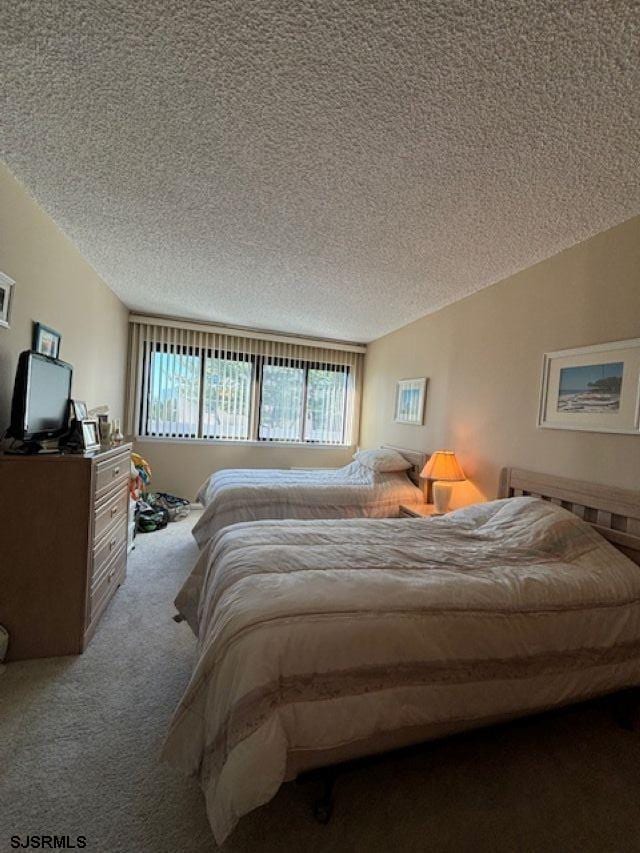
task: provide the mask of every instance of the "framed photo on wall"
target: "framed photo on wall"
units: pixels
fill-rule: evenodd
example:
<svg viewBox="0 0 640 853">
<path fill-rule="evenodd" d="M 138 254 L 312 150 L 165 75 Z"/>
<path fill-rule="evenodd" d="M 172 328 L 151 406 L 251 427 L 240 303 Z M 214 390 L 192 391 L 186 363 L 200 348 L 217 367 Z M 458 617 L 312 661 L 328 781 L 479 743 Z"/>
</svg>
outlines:
<svg viewBox="0 0 640 853">
<path fill-rule="evenodd" d="M 35 352 L 54 358 L 59 358 L 61 339 L 61 334 L 51 328 L 41 323 L 34 323 L 33 338 L 33 343 L 32 347 Z"/>
<path fill-rule="evenodd" d="M 13 288 L 16 282 L 0 271 L 0 327 L 10 328 L 11 307 L 13 295 Z"/>
<path fill-rule="evenodd" d="M 544 354 L 538 425 L 547 428 L 630 434 L 640 434 L 640 338 L 548 353 Z"/>
<path fill-rule="evenodd" d="M 395 408 L 395 422 L 417 425 L 423 425 L 424 419 L 426 388 L 427 378 L 399 380 L 396 387 Z"/>
</svg>

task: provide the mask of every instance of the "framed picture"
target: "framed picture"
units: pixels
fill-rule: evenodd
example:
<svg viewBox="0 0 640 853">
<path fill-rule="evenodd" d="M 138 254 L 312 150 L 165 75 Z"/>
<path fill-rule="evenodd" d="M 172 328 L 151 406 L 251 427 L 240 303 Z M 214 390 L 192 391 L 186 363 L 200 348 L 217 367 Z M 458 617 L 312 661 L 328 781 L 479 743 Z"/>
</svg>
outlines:
<svg viewBox="0 0 640 853">
<path fill-rule="evenodd" d="M 396 388 L 395 411 L 395 421 L 399 423 L 422 425 L 424 421 L 425 398 L 427 378 L 399 380 Z"/>
<path fill-rule="evenodd" d="M 38 353 L 58 359 L 60 350 L 61 336 L 58 332 L 38 322 L 34 323 L 33 342 L 33 350 Z"/>
<path fill-rule="evenodd" d="M 0 327 L 9 328 L 10 326 L 11 307 L 13 295 L 13 288 L 16 282 L 0 271 Z"/>
<path fill-rule="evenodd" d="M 544 354 L 538 422 L 539 427 L 625 434 L 640 434 L 640 338 Z"/>
<path fill-rule="evenodd" d="M 78 421 L 84 421 L 87 417 L 87 406 L 84 401 L 76 400 L 75 399 L 70 401 L 71 409 L 71 414 L 72 418 Z"/>
<path fill-rule="evenodd" d="M 82 430 L 83 446 L 85 451 L 95 450 L 100 448 L 100 437 L 98 423 L 97 419 L 85 419 L 82 423 Z"/>
</svg>

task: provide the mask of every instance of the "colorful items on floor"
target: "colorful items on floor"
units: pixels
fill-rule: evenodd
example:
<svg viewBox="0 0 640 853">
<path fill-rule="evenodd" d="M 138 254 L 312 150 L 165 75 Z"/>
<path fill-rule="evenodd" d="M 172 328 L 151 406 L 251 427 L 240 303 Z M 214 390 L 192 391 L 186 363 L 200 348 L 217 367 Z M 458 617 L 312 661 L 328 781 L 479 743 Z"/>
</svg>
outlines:
<svg viewBox="0 0 640 853">
<path fill-rule="evenodd" d="M 130 490 L 132 497 L 136 500 L 143 498 L 148 494 L 152 476 L 150 465 L 146 460 L 134 451 L 131 455 L 131 462 L 132 468 L 131 475 Z"/>
<path fill-rule="evenodd" d="M 165 493 L 150 493 L 150 487 L 152 476 L 149 463 L 137 453 L 132 453 L 130 489 L 131 496 L 136 502 L 136 528 L 138 532 L 152 532 L 166 527 L 168 522 L 177 520 L 189 514 L 190 504 L 188 500 Z"/>
</svg>

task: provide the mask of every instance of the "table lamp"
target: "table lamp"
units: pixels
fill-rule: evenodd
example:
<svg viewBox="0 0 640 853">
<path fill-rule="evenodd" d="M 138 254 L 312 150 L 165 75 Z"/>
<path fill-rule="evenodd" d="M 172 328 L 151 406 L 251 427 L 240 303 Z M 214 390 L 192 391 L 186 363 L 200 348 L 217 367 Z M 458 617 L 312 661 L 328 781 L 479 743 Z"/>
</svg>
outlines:
<svg viewBox="0 0 640 853">
<path fill-rule="evenodd" d="M 433 499 L 437 515 L 448 512 L 452 489 L 451 482 L 460 481 L 466 479 L 463 471 L 453 451 L 441 450 L 432 454 L 421 472 L 422 477 L 434 480 L 433 487 Z"/>
</svg>

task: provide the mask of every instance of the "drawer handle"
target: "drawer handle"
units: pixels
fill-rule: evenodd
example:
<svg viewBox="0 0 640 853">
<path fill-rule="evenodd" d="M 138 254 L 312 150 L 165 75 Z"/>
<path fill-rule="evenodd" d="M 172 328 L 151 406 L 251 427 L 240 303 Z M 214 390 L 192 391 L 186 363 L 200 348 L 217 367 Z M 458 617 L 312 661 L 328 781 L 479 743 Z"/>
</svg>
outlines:
<svg viewBox="0 0 640 853">
<path fill-rule="evenodd" d="M 110 583 L 112 580 L 114 576 L 115 572 L 115 570 L 111 570 L 108 575 L 108 582 Z"/>
<path fill-rule="evenodd" d="M 112 473 L 112 477 L 116 477 L 120 472 L 120 468 L 119 466 L 114 468 Z"/>
<path fill-rule="evenodd" d="M 117 540 L 118 539 L 114 538 L 109 542 L 109 551 L 112 551 L 116 544 Z"/>
<path fill-rule="evenodd" d="M 119 512 L 119 508 L 120 507 L 116 506 L 111 509 L 111 517 L 113 517 Z"/>
</svg>

